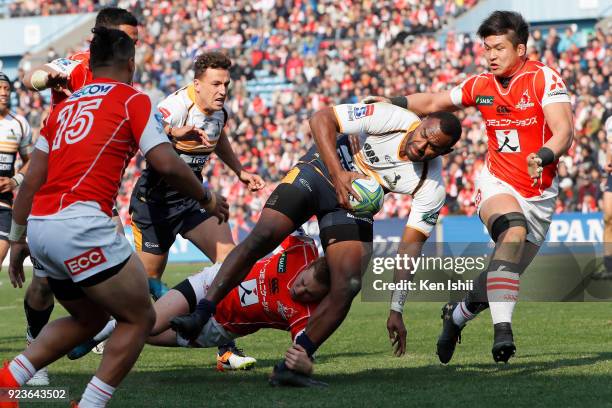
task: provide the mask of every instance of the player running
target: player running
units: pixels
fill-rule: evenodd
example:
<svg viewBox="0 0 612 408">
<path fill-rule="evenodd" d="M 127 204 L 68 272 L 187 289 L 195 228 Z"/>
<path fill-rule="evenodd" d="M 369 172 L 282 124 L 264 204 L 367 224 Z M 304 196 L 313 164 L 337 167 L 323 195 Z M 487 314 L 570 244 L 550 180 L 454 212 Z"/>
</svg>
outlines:
<svg viewBox="0 0 612 408">
<path fill-rule="evenodd" d="M 529 26 L 519 13 L 508 11 L 494 11 L 479 27 L 478 34 L 483 41 L 489 71 L 471 77 L 449 91 L 438 93 L 421 93 L 392 99 L 394 103 L 409 108 L 422 115 L 441 110 L 452 111 L 475 105 L 483 117 L 488 138 L 488 160 L 477 182 L 476 203 L 480 218 L 497 245 L 488 268 L 476 280 L 474 289 L 461 303 L 450 302 L 442 308 L 443 329 L 437 344 L 437 353 L 442 363 L 448 363 L 452 357 L 457 342 L 466 323 L 489 306 L 494 326 L 493 359 L 506 362 L 515 352 L 511 321 L 519 290 L 519 276 L 532 261 L 545 239 L 554 211 L 558 191 L 556 173 L 558 158 L 568 150 L 573 140 L 573 124 L 570 100 L 567 89 L 558 73 L 540 62 L 527 60 L 526 47 L 529 35 Z M 376 96 L 376 101 L 387 100 Z"/>
<path fill-rule="evenodd" d="M 304 332 L 297 336 L 296 341 L 311 356 L 344 320 L 354 297 L 361 290 L 361 276 L 370 259 L 373 234 L 373 213 L 354 214 L 350 211 L 349 194 L 358 197 L 351 187 L 353 179 L 366 176 L 374 177 L 386 191 L 413 195 L 412 208 L 402 242 L 424 242 L 435 225 L 438 213 L 445 200 L 445 189 L 441 174 L 443 160 L 437 156 L 449 153 L 461 134 L 461 125 L 454 115 L 442 112 L 433 114 L 421 121 L 413 112 L 388 104 L 369 105 L 355 104 L 329 107 L 314 114 L 309 122 L 316 144 L 285 177 L 269 198 L 254 229 L 230 254 L 222 266 L 204 300 L 199 303 L 195 313 L 173 319 L 171 326 L 186 338 L 195 338 L 230 289 L 239 284 L 255 262 L 271 251 L 289 234 L 313 216 L 317 216 L 322 244 L 330 272 L 330 290 L 311 318 Z M 275 370 L 279 374 L 287 370 L 282 362 Z"/>
<path fill-rule="evenodd" d="M 13 285 L 21 287 L 24 280 L 23 261 L 31 248 L 36 274 L 47 278 L 53 293 L 70 315 L 47 324 L 28 348 L 0 370 L 0 387 L 21 387 L 41 368 L 47 366 L 96 333 L 106 324 L 110 314 L 117 320 L 117 328 L 109 340 L 100 367 L 86 388 L 80 403 L 81 408 L 105 406 L 116 388 L 134 364 L 155 321 L 155 313 L 148 296 L 144 268 L 125 237 L 117 232 L 111 218 L 111 210 L 120 185 L 125 166 L 138 149 L 169 182 L 185 194 L 195 198 L 222 221 L 228 218 L 228 205 L 222 197 L 204 188 L 185 163 L 176 155 L 162 129 L 161 119 L 147 96 L 130 86 L 135 68 L 135 43 L 122 31 L 95 27 L 90 49 L 93 81 L 56 106 L 43 129 L 35 147 L 29 169 L 15 202 L 10 238 L 11 244 L 11 262 L 9 273 Z M 29 230 L 29 243 L 25 242 L 26 218 Z"/>
<path fill-rule="evenodd" d="M 197 201 L 185 196 L 169 186 L 151 166 L 147 166 L 133 189 L 130 205 L 135 246 L 149 277 L 150 293 L 157 300 L 168 290 L 160 280 L 167 263 L 169 251 L 178 234 L 188 239 L 213 262 L 222 262 L 234 245 L 228 222 L 219 224 L 216 219 L 202 209 Z M 232 63 L 227 56 L 219 52 L 207 52 L 197 57 L 194 63 L 194 79 L 192 83 L 169 96 L 157 105 L 165 120 L 164 128 L 179 155 L 190 167 L 198 179 L 202 180 L 202 172 L 213 151 L 224 162 L 251 191 L 261 190 L 266 185 L 259 176 L 245 171 L 232 149 L 225 128 L 228 114 L 224 106 L 230 82 L 229 70 Z"/>
<path fill-rule="evenodd" d="M 24 75 L 23 82 L 26 87 L 33 91 L 41 91 L 51 87 L 51 110 L 70 95 L 92 79 L 92 73 L 89 63 L 90 58 L 89 49 L 65 58 L 60 58 L 33 69 Z M 26 291 L 24 302 L 24 307 L 27 323 L 26 339 L 29 343 L 40 331 L 48 321 L 54 306 L 54 302 L 52 294 L 46 279 L 34 275 Z M 101 9 L 96 18 L 95 27 L 104 27 L 114 29 L 119 29 L 127 34 L 134 42 L 138 42 L 138 21 L 130 12 L 120 8 L 111 7 Z M 43 369 L 33 378 L 29 385 L 49 385 L 47 369 Z M 117 211 L 113 207 L 113 219 L 119 231 L 123 234 L 123 227 Z"/>
<path fill-rule="evenodd" d="M 205 295 L 221 265 L 215 264 L 181 282 L 155 303 L 156 323 L 147 343 L 156 346 L 211 347 L 227 344 L 236 338 L 251 334 L 263 328 L 271 328 L 290 331 L 292 340 L 305 328 L 309 317 L 329 288 L 329 275 L 324 258 L 319 258 L 315 242 L 307 236 L 289 236 L 282 242 L 280 251 L 257 262 L 243 281 L 220 302 L 214 315 L 206 324 L 196 339 L 191 342 L 170 329 L 170 321 L 173 317 L 194 311 L 197 304 Z M 312 373 L 313 363 L 300 347 L 291 348 L 289 367 L 307 375 Z M 68 354 L 69 358 L 80 358 L 111 333 L 115 324 L 113 320 L 95 339 L 79 347 Z M 257 362 L 251 357 L 233 356 L 229 362 L 217 362 L 217 369 L 221 371 L 229 369 L 250 369 Z"/>
</svg>

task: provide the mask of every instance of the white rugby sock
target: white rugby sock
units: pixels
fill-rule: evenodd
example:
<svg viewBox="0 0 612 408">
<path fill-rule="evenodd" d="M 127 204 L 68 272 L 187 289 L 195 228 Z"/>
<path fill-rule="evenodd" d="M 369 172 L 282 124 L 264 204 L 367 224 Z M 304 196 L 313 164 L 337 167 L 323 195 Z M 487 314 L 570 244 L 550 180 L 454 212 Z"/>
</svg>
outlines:
<svg viewBox="0 0 612 408">
<path fill-rule="evenodd" d="M 497 262 L 495 266 L 491 267 L 487 275 L 487 293 L 493 324 L 512 321 L 512 316 L 514 308 L 518 299 L 519 287 L 519 274 L 511 271 L 517 269 L 516 265 L 509 262 L 499 261 L 492 261 Z"/>
<path fill-rule="evenodd" d="M 14 358 L 8 366 L 9 370 L 19 385 L 22 386 L 27 382 L 33 377 L 37 370 L 26 357 L 22 353 Z"/>
<path fill-rule="evenodd" d="M 454 309 L 452 317 L 455 324 L 460 327 L 464 326 L 467 322 L 475 318 L 477 314 L 470 312 L 466 306 L 465 301 L 463 301 L 458 303 L 457 307 Z"/>
<path fill-rule="evenodd" d="M 116 324 L 116 320 L 112 318 L 99 333 L 95 335 L 93 339 L 96 341 L 103 341 L 107 339 L 111 335 L 115 328 Z"/>
<path fill-rule="evenodd" d="M 105 383 L 95 376 L 94 376 L 88 384 L 78 405 L 81 408 L 104 408 L 115 390 L 115 388 Z"/>
</svg>

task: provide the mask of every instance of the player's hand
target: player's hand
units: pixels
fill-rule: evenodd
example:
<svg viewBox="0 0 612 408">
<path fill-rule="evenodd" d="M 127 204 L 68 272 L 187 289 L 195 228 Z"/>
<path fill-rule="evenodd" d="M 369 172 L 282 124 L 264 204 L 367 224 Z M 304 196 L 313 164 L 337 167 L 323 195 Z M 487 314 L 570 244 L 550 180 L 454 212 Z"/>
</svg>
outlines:
<svg viewBox="0 0 612 408">
<path fill-rule="evenodd" d="M 63 73 L 57 72 L 53 72 L 48 74 L 47 81 L 47 87 L 52 89 L 58 92 L 63 92 L 66 96 L 70 96 L 72 94 L 68 88 L 68 81 L 69 77 Z"/>
<path fill-rule="evenodd" d="M 528 174 L 532 180 L 532 187 L 537 185 L 540 181 L 542 175 L 543 169 L 541 165 L 542 161 L 541 158 L 534 153 L 530 153 L 527 157 Z"/>
<path fill-rule="evenodd" d="M 334 185 L 336 192 L 338 202 L 340 206 L 350 211 L 352 210 L 349 200 L 349 195 L 356 199 L 360 196 L 353 190 L 352 186 L 352 182 L 356 179 L 363 178 L 363 179 L 368 178 L 363 175 L 355 172 L 341 171 L 335 177 L 332 173 L 332 181 Z"/>
<path fill-rule="evenodd" d="M 390 99 L 382 96 L 368 96 L 361 100 L 361 103 L 365 104 L 378 103 L 378 102 L 391 103 Z"/>
<path fill-rule="evenodd" d="M 406 345 L 407 331 L 405 326 L 403 320 L 402 314 L 392 310 L 389 315 L 387 322 L 387 328 L 389 336 L 393 350 L 395 356 L 400 357 L 405 354 L 406 350 Z"/>
<path fill-rule="evenodd" d="M 30 255 L 28 244 L 24 241 L 17 241 L 19 242 L 10 241 L 10 255 L 9 276 L 11 284 L 16 288 L 22 288 L 23 284 L 26 280 L 23 268 L 23 263 L 26 257 Z"/>
<path fill-rule="evenodd" d="M 250 173 L 242 169 L 239 175 L 240 181 L 247 185 L 248 189 L 251 191 L 259 191 L 265 187 L 265 183 L 260 176 L 256 174 Z"/>
<path fill-rule="evenodd" d="M 7 177 L 0 177 L 0 193 L 8 192 L 12 191 L 16 188 L 16 184 L 15 183 L 11 178 Z"/>
<path fill-rule="evenodd" d="M 181 127 L 175 128 L 171 128 L 171 136 L 174 140 L 179 141 L 195 141 L 201 143 L 205 148 L 209 148 L 213 146 L 208 137 L 205 131 L 199 128 L 194 125 L 188 125 Z"/>
<path fill-rule="evenodd" d="M 308 356 L 306 350 L 300 345 L 295 344 L 290 348 L 286 352 L 285 360 L 286 366 L 290 369 L 295 371 L 309 376 L 312 374 L 314 365 L 312 361 Z"/>
<path fill-rule="evenodd" d="M 221 195 L 217 193 L 211 191 L 211 197 L 210 201 L 200 203 L 201 207 L 205 209 L 207 213 L 208 213 L 218 218 L 220 224 L 227 221 L 229 217 L 229 206 L 225 198 Z"/>
</svg>

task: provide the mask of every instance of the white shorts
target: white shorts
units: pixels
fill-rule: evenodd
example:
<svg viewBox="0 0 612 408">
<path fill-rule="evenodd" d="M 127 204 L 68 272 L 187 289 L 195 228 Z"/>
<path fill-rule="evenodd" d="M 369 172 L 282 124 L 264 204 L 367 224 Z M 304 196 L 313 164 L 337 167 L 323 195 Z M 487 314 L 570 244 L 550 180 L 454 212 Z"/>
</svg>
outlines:
<svg viewBox="0 0 612 408">
<path fill-rule="evenodd" d="M 213 347 L 222 346 L 229 343 L 236 338 L 240 337 L 240 335 L 226 331 L 221 324 L 216 321 L 213 316 L 205 325 L 197 339 L 193 343 L 177 334 L 177 345 L 185 347 Z M 206 296 L 207 291 L 220 268 L 222 264 L 215 264 L 204 268 L 201 272 L 187 278 L 195 293 L 196 299 L 196 304 Z"/>
<path fill-rule="evenodd" d="M 510 194 L 517 200 L 527 221 L 527 241 L 531 242 L 539 246 L 545 241 L 548 230 L 552 220 L 556 203 L 556 196 L 540 199 L 527 199 L 521 195 L 511 186 L 492 175 L 485 166 L 476 181 L 476 191 L 475 200 L 478 212 L 479 214 L 483 203 L 488 199 L 496 195 L 503 194 Z"/>
<path fill-rule="evenodd" d="M 39 219 L 29 219 L 28 224 L 28 242 L 35 264 L 35 274 L 40 277 L 48 277 L 59 280 L 65 280 L 70 279 L 74 282 L 80 282 L 123 262 L 134 252 L 125 236 L 116 232 L 116 225 L 109 216 L 83 216 L 81 217 L 55 219 L 51 218 Z"/>
</svg>

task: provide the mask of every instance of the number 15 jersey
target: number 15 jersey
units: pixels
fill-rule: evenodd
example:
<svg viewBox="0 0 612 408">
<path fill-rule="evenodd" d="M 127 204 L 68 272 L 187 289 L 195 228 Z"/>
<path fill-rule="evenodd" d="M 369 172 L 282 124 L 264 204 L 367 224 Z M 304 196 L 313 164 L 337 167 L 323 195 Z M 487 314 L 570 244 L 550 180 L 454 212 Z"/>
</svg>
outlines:
<svg viewBox="0 0 612 408">
<path fill-rule="evenodd" d="M 58 217 L 58 213 L 70 206 L 76 211 L 61 212 L 67 218 L 77 216 L 106 214 L 111 217 L 111 210 L 120 185 L 123 173 L 130 159 L 139 147 L 144 156 L 150 149 L 162 143 L 170 143 L 162 128 L 161 115 L 151 105 L 149 97 L 128 85 L 108 79 L 96 78 L 93 82 L 80 89 L 54 108 L 34 147 L 49 154 L 47 180 L 35 196 L 30 218 Z"/>
</svg>

